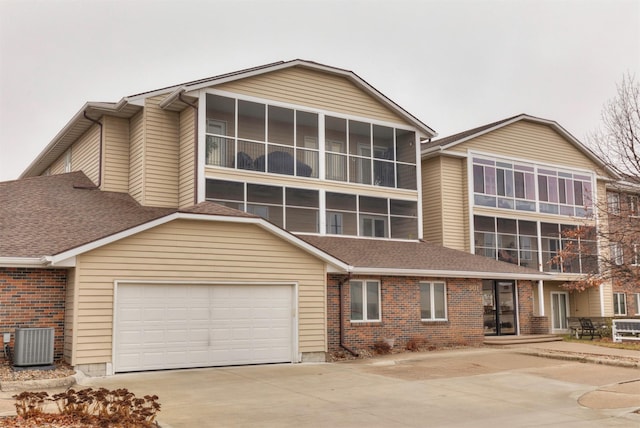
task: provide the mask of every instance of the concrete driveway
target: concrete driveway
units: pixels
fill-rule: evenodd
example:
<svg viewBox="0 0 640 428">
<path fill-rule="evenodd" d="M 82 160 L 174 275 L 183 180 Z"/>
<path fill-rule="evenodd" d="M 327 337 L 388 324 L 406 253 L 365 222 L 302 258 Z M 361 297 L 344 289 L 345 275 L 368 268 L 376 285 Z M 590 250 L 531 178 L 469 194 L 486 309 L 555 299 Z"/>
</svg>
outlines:
<svg viewBox="0 0 640 428">
<path fill-rule="evenodd" d="M 463 350 L 397 354 L 380 358 L 325 364 L 272 365 L 180 370 L 117 375 L 105 378 L 88 378 L 80 383 L 91 387 L 127 388 L 137 395 L 157 394 L 163 406 L 158 418 L 163 426 L 178 427 L 491 427 L 501 426 L 522 427 L 621 427 L 640 426 L 640 415 L 632 412 L 640 407 L 640 370 L 527 356 L 508 349 L 480 348 Z"/>
</svg>

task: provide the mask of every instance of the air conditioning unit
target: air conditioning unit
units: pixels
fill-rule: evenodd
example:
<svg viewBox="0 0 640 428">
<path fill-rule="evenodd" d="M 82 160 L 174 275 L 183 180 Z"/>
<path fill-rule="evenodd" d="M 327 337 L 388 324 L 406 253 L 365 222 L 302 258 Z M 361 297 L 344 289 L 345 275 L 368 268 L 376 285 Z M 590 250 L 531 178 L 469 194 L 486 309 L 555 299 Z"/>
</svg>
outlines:
<svg viewBox="0 0 640 428">
<path fill-rule="evenodd" d="M 53 364 L 54 346 L 54 327 L 49 328 L 15 328 L 14 356 L 14 365 L 19 367 L 24 366 L 49 365 Z"/>
</svg>

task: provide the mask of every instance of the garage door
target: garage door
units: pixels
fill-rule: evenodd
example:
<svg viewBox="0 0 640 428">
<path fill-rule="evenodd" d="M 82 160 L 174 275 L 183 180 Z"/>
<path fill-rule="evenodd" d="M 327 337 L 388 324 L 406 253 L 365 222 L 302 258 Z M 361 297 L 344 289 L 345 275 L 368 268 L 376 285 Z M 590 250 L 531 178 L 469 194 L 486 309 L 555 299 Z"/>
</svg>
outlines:
<svg viewBox="0 0 640 428">
<path fill-rule="evenodd" d="M 114 371 L 119 372 L 179 368 L 288 362 L 293 361 L 294 304 L 293 287 L 289 285 L 213 285 L 121 284 L 117 289 L 115 327 Z"/>
</svg>

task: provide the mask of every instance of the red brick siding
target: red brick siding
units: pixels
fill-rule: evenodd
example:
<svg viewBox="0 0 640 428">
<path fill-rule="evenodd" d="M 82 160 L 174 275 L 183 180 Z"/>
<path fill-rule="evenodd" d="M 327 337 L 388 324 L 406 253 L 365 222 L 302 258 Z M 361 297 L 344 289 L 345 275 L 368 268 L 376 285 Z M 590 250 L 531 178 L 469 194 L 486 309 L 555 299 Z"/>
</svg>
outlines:
<svg viewBox="0 0 640 428">
<path fill-rule="evenodd" d="M 437 346 L 460 345 L 480 345 L 484 338 L 483 325 L 482 282 L 478 279 L 446 279 L 411 277 L 390 277 L 354 276 L 350 279 L 368 279 L 381 281 L 382 321 L 373 323 L 351 323 L 350 318 L 350 290 L 346 275 L 328 275 L 328 347 L 331 352 L 340 350 L 339 296 L 340 292 L 339 285 L 342 281 L 347 281 L 343 286 L 343 341 L 346 346 L 354 350 L 371 349 L 375 342 L 385 338 L 395 338 L 395 347 L 404 347 L 410 338 L 419 337 L 426 339 L 429 344 Z M 445 281 L 447 290 L 447 321 L 422 322 L 420 318 L 420 305 L 419 282 Z"/>
<path fill-rule="evenodd" d="M 55 327 L 54 358 L 57 360 L 61 359 L 63 354 L 64 326 L 64 307 L 67 276 L 66 270 L 54 269 L 8 268 L 0 268 L 0 333 L 11 333 L 11 346 L 13 350 L 14 328 Z M 0 353 L 1 358 L 4 353 Z"/>
<path fill-rule="evenodd" d="M 526 335 L 527 334 L 538 334 L 533 331 L 538 327 L 535 324 L 533 313 L 533 283 L 530 281 L 518 281 L 517 288 L 518 309 L 519 319 L 520 334 Z"/>
<path fill-rule="evenodd" d="M 636 293 L 640 293 L 640 283 L 638 283 L 627 281 L 618 281 L 614 280 L 612 284 L 612 289 L 613 293 L 624 293 L 626 297 L 626 311 L 628 317 L 634 317 L 640 313 L 640 309 L 637 306 L 635 295 Z"/>
</svg>

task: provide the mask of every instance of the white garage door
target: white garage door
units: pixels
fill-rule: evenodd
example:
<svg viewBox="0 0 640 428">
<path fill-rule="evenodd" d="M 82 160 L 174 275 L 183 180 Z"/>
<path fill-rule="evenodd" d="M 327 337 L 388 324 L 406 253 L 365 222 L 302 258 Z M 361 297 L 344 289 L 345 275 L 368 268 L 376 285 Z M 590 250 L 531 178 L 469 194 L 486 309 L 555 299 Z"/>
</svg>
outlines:
<svg viewBox="0 0 640 428">
<path fill-rule="evenodd" d="M 294 325 L 293 287 L 289 285 L 209 285 L 123 284 L 118 287 L 116 301 L 114 371 L 119 372 L 161 369 L 268 363 L 293 362 Z"/>
</svg>

